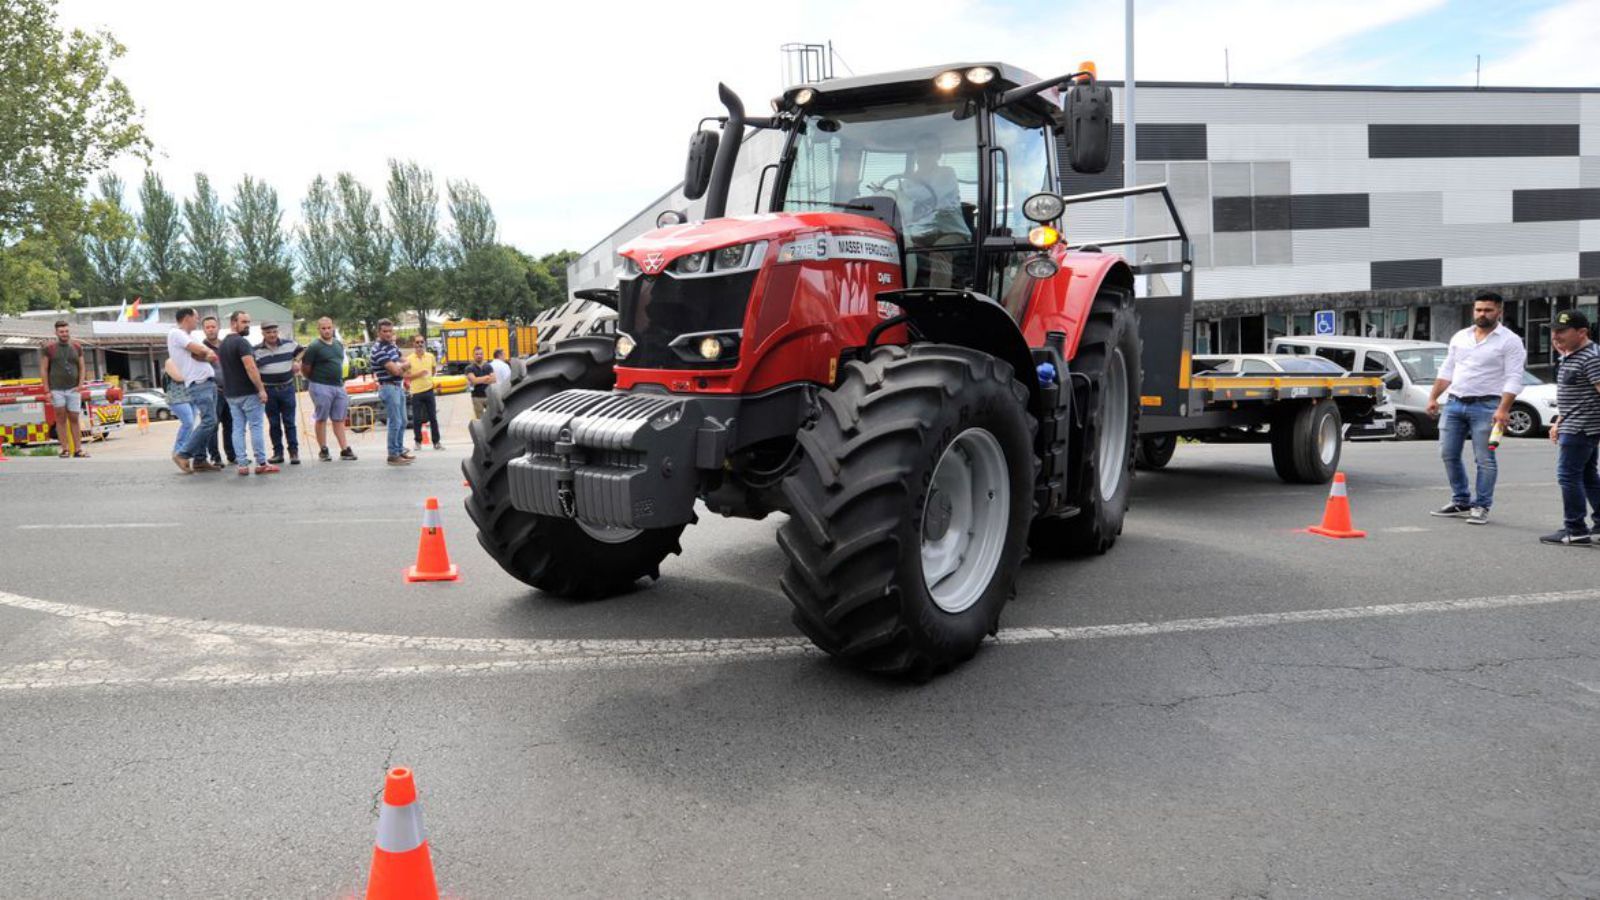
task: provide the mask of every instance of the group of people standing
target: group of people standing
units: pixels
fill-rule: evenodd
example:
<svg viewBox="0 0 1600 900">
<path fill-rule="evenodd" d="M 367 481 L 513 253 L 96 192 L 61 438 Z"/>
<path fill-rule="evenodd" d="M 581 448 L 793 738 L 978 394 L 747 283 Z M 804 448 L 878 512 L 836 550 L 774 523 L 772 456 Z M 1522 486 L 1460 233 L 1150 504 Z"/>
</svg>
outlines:
<svg viewBox="0 0 1600 900">
<path fill-rule="evenodd" d="M 1430 513 L 1435 516 L 1465 519 L 1469 524 L 1487 525 L 1498 475 L 1497 437 L 1508 424 L 1513 401 L 1522 389 L 1526 353 L 1522 338 L 1502 323 L 1504 299 L 1494 292 L 1484 292 L 1474 301 L 1473 324 L 1453 335 L 1430 396 L 1428 412 L 1440 418 L 1440 448 L 1451 490 L 1451 501 Z M 1551 343 L 1557 352 L 1557 416 L 1548 436 L 1557 447 L 1556 478 L 1563 500 L 1563 528 L 1540 537 L 1542 543 L 1571 546 L 1600 545 L 1600 351 L 1590 337 L 1590 324 L 1583 312 L 1568 310 L 1559 313 L 1551 323 Z M 1477 477 L 1470 484 L 1462 458 L 1465 444 L 1470 441 L 1474 449 Z"/>
<path fill-rule="evenodd" d="M 248 312 L 236 311 L 229 316 L 229 336 L 218 340 L 219 320 L 213 315 L 200 320 L 194 308 L 183 308 L 168 336 L 167 398 L 180 424 L 171 459 L 183 473 L 222 471 L 224 457 L 240 476 L 278 473 L 280 464 L 300 465 L 300 446 L 297 426 L 295 376 L 302 375 L 308 381 L 319 461 L 333 459 L 326 433 L 331 422 L 340 460 L 353 461 L 357 458 L 348 441 L 349 398 L 345 386 L 346 352 L 329 317 L 318 319 L 318 337 L 305 346 L 280 335 L 277 322 L 261 325 L 262 343 L 254 346 L 248 338 L 251 322 Z M 387 463 L 404 466 L 416 458 L 403 444 L 408 418 L 414 430 L 414 448 L 421 450 L 425 425 L 434 450 L 443 448 L 436 403 L 438 362 L 420 335 L 413 340 L 412 353 L 403 357 L 394 339 L 394 324 L 386 319 L 377 323 L 378 338 L 369 355 L 387 420 Z M 510 367 L 500 356 L 486 364 L 480 347 L 466 375 L 472 390 L 475 415 L 481 412 L 489 384 L 510 379 Z M 264 435 L 270 434 L 271 456 L 266 451 Z"/>
</svg>

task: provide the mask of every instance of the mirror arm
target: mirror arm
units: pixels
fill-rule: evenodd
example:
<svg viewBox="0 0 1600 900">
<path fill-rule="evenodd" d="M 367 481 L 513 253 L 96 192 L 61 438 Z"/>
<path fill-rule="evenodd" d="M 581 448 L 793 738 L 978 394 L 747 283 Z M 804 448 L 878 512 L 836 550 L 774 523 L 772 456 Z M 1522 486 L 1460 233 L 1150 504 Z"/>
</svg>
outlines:
<svg viewBox="0 0 1600 900">
<path fill-rule="evenodd" d="M 1001 95 L 996 105 L 998 107 L 1008 105 L 1035 95 L 1045 90 L 1070 83 L 1075 79 L 1086 76 L 1090 85 L 1095 83 L 1094 73 L 1083 71 L 1073 73 L 1039 81 L 1008 90 Z"/>
</svg>

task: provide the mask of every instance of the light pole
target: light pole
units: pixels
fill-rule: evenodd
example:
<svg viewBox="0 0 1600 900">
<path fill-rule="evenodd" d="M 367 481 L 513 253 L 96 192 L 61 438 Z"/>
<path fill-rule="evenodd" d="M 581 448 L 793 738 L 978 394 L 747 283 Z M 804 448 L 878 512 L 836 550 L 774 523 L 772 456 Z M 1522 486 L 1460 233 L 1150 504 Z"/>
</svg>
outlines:
<svg viewBox="0 0 1600 900">
<path fill-rule="evenodd" d="M 1133 187 L 1137 184 L 1136 163 L 1137 156 L 1136 139 L 1134 44 L 1134 0 L 1125 0 L 1125 63 L 1124 106 L 1124 187 Z M 1125 237 L 1131 238 L 1136 236 L 1135 208 L 1135 197 L 1124 197 Z"/>
</svg>

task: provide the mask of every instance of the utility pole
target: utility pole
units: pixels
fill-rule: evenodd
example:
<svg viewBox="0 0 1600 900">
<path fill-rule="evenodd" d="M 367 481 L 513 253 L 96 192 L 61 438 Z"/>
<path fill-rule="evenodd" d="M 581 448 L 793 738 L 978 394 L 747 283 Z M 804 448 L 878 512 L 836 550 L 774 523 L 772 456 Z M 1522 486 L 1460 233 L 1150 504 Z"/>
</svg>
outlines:
<svg viewBox="0 0 1600 900">
<path fill-rule="evenodd" d="M 1125 11 L 1125 59 L 1126 71 L 1124 89 L 1124 187 L 1134 187 L 1137 181 L 1136 161 L 1137 157 L 1136 145 L 1135 82 L 1134 55 L 1134 0 L 1126 0 Z M 1131 238 L 1136 236 L 1135 208 L 1135 197 L 1125 197 L 1124 203 L 1125 237 Z"/>
</svg>

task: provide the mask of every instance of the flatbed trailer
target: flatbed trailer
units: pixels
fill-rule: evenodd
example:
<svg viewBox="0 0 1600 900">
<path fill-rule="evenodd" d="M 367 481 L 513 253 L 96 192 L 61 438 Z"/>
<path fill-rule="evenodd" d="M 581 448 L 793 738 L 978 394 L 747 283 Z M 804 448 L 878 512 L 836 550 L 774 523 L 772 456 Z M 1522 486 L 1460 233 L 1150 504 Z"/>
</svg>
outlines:
<svg viewBox="0 0 1600 900">
<path fill-rule="evenodd" d="M 1319 374 L 1241 375 L 1193 372 L 1194 274 L 1192 243 L 1165 183 L 1068 196 L 1067 205 L 1157 194 L 1163 199 L 1174 230 L 1153 235 L 1071 243 L 1071 249 L 1087 250 L 1169 243 L 1181 249 L 1176 262 L 1129 263 L 1134 273 L 1157 285 L 1164 276 L 1177 276 L 1177 293 L 1157 293 L 1136 298 L 1142 344 L 1143 375 L 1135 463 L 1146 470 L 1165 466 L 1181 439 L 1270 443 L 1273 464 L 1281 479 L 1293 483 L 1326 483 L 1338 469 L 1346 425 L 1371 423 L 1386 393 L 1380 376 L 1350 373 L 1340 376 Z"/>
</svg>

